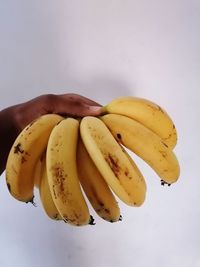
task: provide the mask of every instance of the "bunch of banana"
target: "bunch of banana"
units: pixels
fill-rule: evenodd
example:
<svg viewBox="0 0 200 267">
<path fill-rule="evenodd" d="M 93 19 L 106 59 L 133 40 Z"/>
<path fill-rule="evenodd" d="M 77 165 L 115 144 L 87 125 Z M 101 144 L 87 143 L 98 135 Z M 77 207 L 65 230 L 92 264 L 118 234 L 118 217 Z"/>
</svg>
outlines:
<svg viewBox="0 0 200 267">
<path fill-rule="evenodd" d="M 63 221 L 75 226 L 94 224 L 94 220 L 90 213 L 89 203 L 98 215 L 103 219 L 110 222 L 115 222 L 121 220 L 120 210 L 117 199 L 131 206 L 141 206 L 145 200 L 146 190 L 145 179 L 133 160 L 124 148 L 125 147 L 132 151 L 145 161 L 158 174 L 163 184 L 172 184 L 178 179 L 180 170 L 178 162 L 173 150 L 177 141 L 177 134 L 174 124 L 166 112 L 156 104 L 144 99 L 129 97 L 122 97 L 114 100 L 102 108 L 102 116 L 98 117 L 87 116 L 79 119 L 50 114 L 42 116 L 28 125 L 19 135 L 12 146 L 8 157 L 6 169 L 6 179 L 9 190 L 13 197 L 21 201 L 34 203 L 34 185 L 39 188 L 41 202 L 46 213 L 50 218 Z"/>
<path fill-rule="evenodd" d="M 177 181 L 180 174 L 180 170 L 178 161 L 173 151 L 173 149 L 177 142 L 177 134 L 175 126 L 167 113 L 158 105 L 148 100 L 134 97 L 122 97 L 117 99 L 116 99 L 103 108 L 105 115 L 101 117 L 102 120 L 109 129 L 117 141 L 122 144 L 143 159 L 148 164 L 152 167 L 161 179 L 162 184 L 167 184 L 169 185 Z"/>
</svg>

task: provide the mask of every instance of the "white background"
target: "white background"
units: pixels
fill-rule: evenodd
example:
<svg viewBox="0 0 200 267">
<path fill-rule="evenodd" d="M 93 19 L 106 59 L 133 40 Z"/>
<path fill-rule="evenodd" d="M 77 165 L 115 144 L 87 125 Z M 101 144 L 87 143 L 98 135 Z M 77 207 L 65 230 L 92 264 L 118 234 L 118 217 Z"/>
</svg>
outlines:
<svg viewBox="0 0 200 267">
<path fill-rule="evenodd" d="M 133 95 L 143 97 L 154 101 L 166 109 L 176 124 L 179 136 L 178 144 L 175 150 L 180 162 L 181 168 L 180 180 L 171 187 L 161 187 L 157 176 L 142 160 L 136 159 L 147 181 L 148 192 L 145 204 L 140 208 L 132 208 L 120 203 L 123 221 L 115 224 L 107 223 L 96 217 L 96 226 L 77 228 L 53 221 L 46 217 L 37 198 L 37 208 L 16 201 L 10 196 L 6 187 L 4 174 L 0 180 L 0 267 L 20 266 L 55 267 L 73 266 L 102 267 L 106 266 L 125 267 L 133 266 L 138 267 L 200 267 L 200 179 L 199 175 L 200 127 L 200 92 L 200 0 L 151 0 L 100 0 L 62 0 L 58 1 L 48 0 L 0 0 L 0 88 L 1 92 L 0 105 L 1 109 L 10 105 L 16 104 L 48 92 L 55 93 L 76 92 L 105 104 L 114 98 L 123 95 Z"/>
</svg>

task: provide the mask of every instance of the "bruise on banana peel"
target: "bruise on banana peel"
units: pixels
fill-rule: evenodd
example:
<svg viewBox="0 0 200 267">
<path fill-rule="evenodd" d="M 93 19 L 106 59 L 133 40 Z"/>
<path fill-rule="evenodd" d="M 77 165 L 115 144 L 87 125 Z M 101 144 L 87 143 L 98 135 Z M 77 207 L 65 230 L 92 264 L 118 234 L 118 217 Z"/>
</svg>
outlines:
<svg viewBox="0 0 200 267">
<path fill-rule="evenodd" d="M 22 155 L 24 152 L 24 151 L 21 147 L 21 143 L 18 143 L 14 148 L 14 153 L 17 154 L 21 153 Z"/>
<path fill-rule="evenodd" d="M 120 179 L 120 174 L 123 172 L 125 175 L 126 176 L 128 175 L 128 171 L 126 170 L 122 170 L 122 169 L 118 163 L 119 163 L 119 159 L 117 158 L 113 155 L 110 154 L 112 153 L 108 153 L 108 155 L 105 155 L 105 159 L 108 164 L 113 172 L 115 176 L 118 180 L 121 185 L 122 183 Z M 130 196 L 130 193 L 125 190 L 125 187 L 124 189 L 129 196 Z M 131 180 L 132 178 L 130 175 L 129 179 Z M 135 202 L 132 204 L 136 205 L 137 203 Z"/>
<path fill-rule="evenodd" d="M 114 156 L 113 158 L 112 156 L 109 152 L 109 157 L 108 155 L 109 160 L 106 160 L 113 171 L 116 175 L 116 176 L 118 179 L 117 174 L 118 173 L 119 173 L 121 169 L 120 168 L 119 164 L 117 164 L 119 160 L 119 159 L 114 160 Z M 116 141 L 121 145 L 123 145 L 122 136 L 120 133 L 117 133 L 116 137 L 117 135 L 117 137 Z M 128 169 L 125 169 L 124 172 L 125 176 L 129 178 L 130 179 L 132 179 L 132 176 L 130 174 Z M 125 151 L 123 147 L 121 147 L 123 152 L 125 153 Z M 117 172 L 114 171 L 116 170 Z M 126 154 L 127 156 L 127 153 Z"/>
<path fill-rule="evenodd" d="M 21 162 L 22 164 L 27 161 L 26 156 L 30 156 L 31 155 L 22 148 L 22 144 L 20 143 L 18 143 L 14 148 L 14 154 L 16 154 L 20 156 L 21 156 Z"/>
<path fill-rule="evenodd" d="M 52 165 L 51 171 L 53 174 L 54 179 L 53 182 L 53 191 L 55 199 L 57 199 L 57 197 L 62 196 L 62 199 L 63 203 L 66 202 L 66 197 L 67 197 L 65 193 L 64 185 L 65 179 L 68 177 L 66 176 L 68 175 L 64 174 L 64 170 L 63 163 L 59 162 L 57 162 L 53 167 Z M 56 190 L 55 188 L 56 186 Z"/>
<path fill-rule="evenodd" d="M 117 178 L 119 179 L 119 174 L 121 170 L 119 164 L 118 165 L 119 159 L 115 157 L 113 157 L 115 156 L 110 154 L 112 153 L 107 153 L 109 154 L 105 156 L 105 159 L 108 164 L 114 173 Z"/>
<path fill-rule="evenodd" d="M 119 180 L 119 176 L 122 171 L 127 178 L 132 179 L 132 176 L 130 174 L 128 169 L 126 168 L 123 170 L 120 166 L 119 162 L 119 158 L 117 158 L 113 155 L 110 152 L 107 157 L 105 157 L 106 162 L 107 162 L 114 173 L 117 179 L 118 178 Z"/>
<path fill-rule="evenodd" d="M 74 212 L 73 215 L 72 219 L 71 216 L 66 216 L 68 215 L 63 214 L 63 220 L 67 223 L 71 223 L 71 224 L 79 226 L 79 224 L 77 222 L 81 216 L 82 215 L 78 215 L 78 214 Z"/>
<path fill-rule="evenodd" d="M 21 143 L 20 142 L 15 146 L 14 147 L 14 154 L 16 154 L 20 156 L 21 158 L 21 164 L 22 164 L 28 161 L 27 157 L 30 157 L 30 154 L 24 150 Z M 32 203 L 34 207 L 35 205 L 36 207 L 36 205 L 33 199 L 34 199 L 34 195 L 31 199 L 26 201 L 25 203 Z M 7 186 L 10 193 L 12 193 L 11 187 L 10 183 L 7 182 Z M 31 127 L 29 125 L 26 130 L 27 130 Z M 15 173 L 14 167 L 13 165 L 13 170 Z"/>
</svg>

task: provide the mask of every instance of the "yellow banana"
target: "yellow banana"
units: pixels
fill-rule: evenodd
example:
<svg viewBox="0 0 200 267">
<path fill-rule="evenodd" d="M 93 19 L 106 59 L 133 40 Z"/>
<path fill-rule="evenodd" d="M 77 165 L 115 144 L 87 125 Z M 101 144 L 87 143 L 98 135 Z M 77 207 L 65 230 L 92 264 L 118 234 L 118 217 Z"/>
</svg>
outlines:
<svg viewBox="0 0 200 267">
<path fill-rule="evenodd" d="M 120 211 L 119 207 L 116 200 L 109 187 L 103 178 L 90 157 L 80 137 L 79 140 L 77 154 L 77 159 L 78 173 L 81 184 L 85 193 L 94 209 L 99 216 L 105 220 L 111 222 L 115 222 L 121 220 Z"/>
<path fill-rule="evenodd" d="M 49 114 L 40 117 L 31 123 L 26 127 L 22 131 L 18 136 L 15 141 L 11 149 L 7 160 L 6 171 L 6 179 L 9 191 L 13 197 L 21 201 L 28 202 L 33 202 L 34 194 L 33 196 L 34 182 L 34 171 L 36 164 L 47 145 L 48 139 L 51 132 L 54 126 L 64 118 L 60 116 L 55 114 Z"/>
<path fill-rule="evenodd" d="M 79 128 L 79 121 L 75 119 L 71 118 L 67 118 L 56 125 L 51 133 L 48 144 L 46 158 L 47 156 L 47 173 L 50 190 L 55 205 L 58 210 L 64 221 L 77 226 L 81 225 L 92 224 L 93 222 L 89 213 L 88 207 L 82 193 L 78 177 L 76 159 L 76 154 L 78 138 Z"/>
<path fill-rule="evenodd" d="M 33 180 L 34 178 L 34 183 L 35 187 L 39 188 L 41 178 L 42 174 L 42 166 L 43 156 L 41 156 L 41 157 L 36 163 L 34 171 L 34 175 Z"/>
<path fill-rule="evenodd" d="M 53 201 L 51 193 L 49 187 L 47 174 L 46 165 L 46 155 L 44 154 L 41 161 L 41 179 L 39 183 L 39 187 L 40 197 L 43 207 L 47 215 L 52 219 L 57 220 L 61 220 L 62 218 L 59 213 Z"/>
<path fill-rule="evenodd" d="M 122 115 L 132 118 L 139 122 L 151 130 L 162 138 L 166 145 L 170 147 L 170 148 L 174 148 L 177 142 L 177 133 L 173 122 L 167 113 L 161 107 L 154 103 L 148 100 L 142 98 L 132 97 L 122 97 L 115 99 L 108 104 L 103 108 L 103 113 L 110 113 Z"/>
<path fill-rule="evenodd" d="M 82 139 L 87 150 L 89 154 L 99 171 L 106 181 L 111 188 L 119 198 L 127 204 L 130 205 L 140 206 L 144 202 L 146 190 L 146 185 L 144 179 L 142 175 L 136 166 L 132 164 L 123 150 L 103 122 L 99 119 L 95 117 L 88 116 L 81 119 L 80 130 Z"/>
<path fill-rule="evenodd" d="M 150 165 L 154 169 L 164 182 L 170 184 L 174 182 L 178 179 L 180 171 L 178 161 L 175 155 L 166 145 L 160 137 L 144 126 L 140 123 L 132 119 L 122 115 L 112 114 L 108 114 L 101 117 L 102 120 L 110 130 L 116 139 L 120 142 L 126 147 L 135 153 Z"/>
</svg>

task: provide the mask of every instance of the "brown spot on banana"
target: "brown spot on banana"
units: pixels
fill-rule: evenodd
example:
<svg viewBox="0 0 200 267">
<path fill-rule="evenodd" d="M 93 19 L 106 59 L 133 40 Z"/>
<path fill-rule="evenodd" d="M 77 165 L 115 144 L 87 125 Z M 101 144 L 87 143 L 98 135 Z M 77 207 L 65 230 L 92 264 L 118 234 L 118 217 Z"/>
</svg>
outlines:
<svg viewBox="0 0 200 267">
<path fill-rule="evenodd" d="M 111 213 L 109 209 L 105 208 L 104 211 L 108 214 L 110 214 Z"/>
<path fill-rule="evenodd" d="M 104 203 L 103 203 L 100 201 L 98 201 L 98 204 L 102 207 L 104 207 Z"/>
<path fill-rule="evenodd" d="M 168 148 L 168 145 L 164 142 L 162 140 L 162 144 L 166 147 Z"/>
<path fill-rule="evenodd" d="M 75 216 L 71 217 L 66 216 L 68 215 L 63 215 L 63 219 L 64 221 L 78 226 L 80 224 L 77 223 L 77 219 L 78 220 L 80 216 L 78 214 L 74 213 L 73 215 Z"/>
<path fill-rule="evenodd" d="M 38 120 L 36 119 L 35 119 L 29 124 L 28 129 Z"/>
<path fill-rule="evenodd" d="M 55 220 L 59 220 L 59 214 L 58 213 L 53 216 L 53 217 Z"/>
<path fill-rule="evenodd" d="M 22 164 L 28 160 L 23 156 L 22 155 L 21 162 Z"/>
<path fill-rule="evenodd" d="M 117 133 L 117 137 L 120 141 L 121 139 L 121 134 L 119 133 Z"/>
<path fill-rule="evenodd" d="M 119 174 L 120 170 L 121 171 L 120 167 L 118 163 L 118 159 L 117 158 L 113 158 L 115 157 L 109 153 L 105 159 L 106 161 L 109 165 L 112 170 L 117 178 L 118 178 Z"/>
<path fill-rule="evenodd" d="M 121 144 L 122 145 L 124 145 L 122 135 L 119 133 L 115 134 L 117 135 L 113 135 L 113 136 L 117 142 Z"/>
<path fill-rule="evenodd" d="M 161 150 L 159 151 L 164 159 L 165 157 L 166 159 L 167 155 L 166 151 Z"/>
<path fill-rule="evenodd" d="M 128 177 L 129 173 L 128 168 L 127 171 L 126 169 L 124 173 L 126 177 L 127 175 Z M 130 178 L 131 180 L 131 177 Z"/>
<path fill-rule="evenodd" d="M 96 209 L 97 214 L 98 213 L 101 212 L 102 209 Z"/>
<path fill-rule="evenodd" d="M 66 175 L 64 173 L 64 169 L 62 163 L 56 163 L 52 168 L 51 170 L 54 178 L 54 181 L 53 190 L 55 198 L 57 198 L 57 196 L 61 194 L 62 196 L 63 194 L 63 200 L 65 196 L 64 192 L 65 190 L 64 186 L 64 182 L 66 178 Z M 56 187 L 59 189 L 55 190 L 55 188 Z"/>
<path fill-rule="evenodd" d="M 24 152 L 24 151 L 21 146 L 21 143 L 18 143 L 14 148 L 14 153 L 16 154 L 20 154 L 18 153 L 23 154 Z"/>
</svg>

